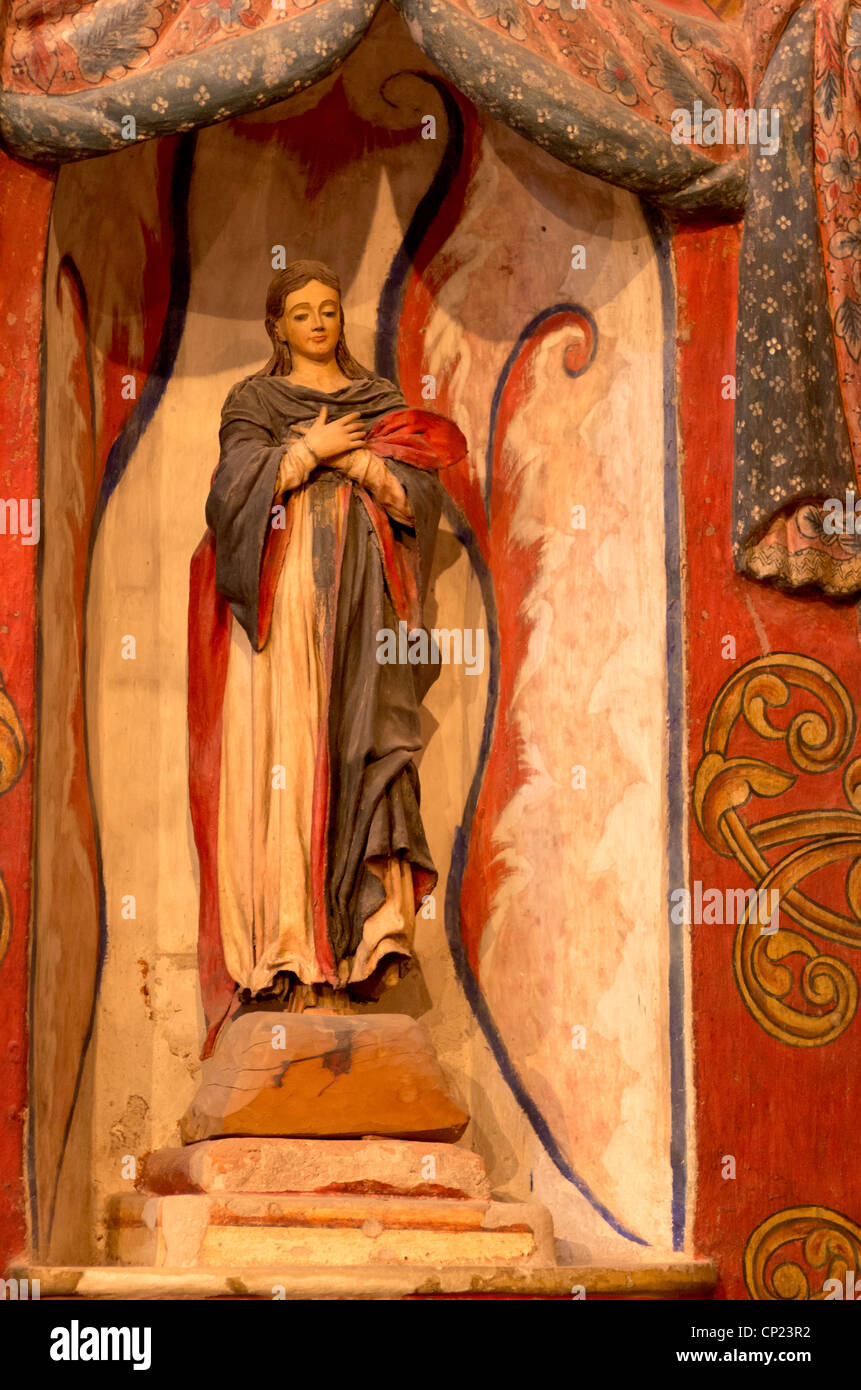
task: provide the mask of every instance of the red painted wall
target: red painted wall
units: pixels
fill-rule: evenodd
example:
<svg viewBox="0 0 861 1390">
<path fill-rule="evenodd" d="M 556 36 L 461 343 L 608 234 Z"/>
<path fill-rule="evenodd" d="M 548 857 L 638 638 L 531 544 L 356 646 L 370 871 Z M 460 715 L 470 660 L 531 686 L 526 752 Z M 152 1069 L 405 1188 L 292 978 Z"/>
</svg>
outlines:
<svg viewBox="0 0 861 1390">
<path fill-rule="evenodd" d="M 18 536 L 0 535 L 0 679 L 21 723 L 28 752 L 23 770 L 14 785 L 0 797 L 0 868 L 8 893 L 10 913 L 8 946 L 0 964 L 0 1066 L 4 1080 L 0 1097 L 0 1256 L 17 1253 L 25 1244 L 23 1154 L 27 1091 L 27 966 L 31 887 L 30 851 L 32 834 L 34 713 L 35 709 L 37 545 L 24 545 Z M 4 348 L 0 370 L 0 498 L 33 499 L 39 496 L 38 455 L 40 344 L 43 264 L 54 176 L 0 153 L 0 314 Z M 9 750 L 18 739 L 8 726 L 0 730 L 0 787 L 7 785 Z"/>
<path fill-rule="evenodd" d="M 734 926 L 703 925 L 691 927 L 698 1173 L 695 1230 L 696 1251 L 718 1260 L 722 1297 L 747 1298 L 742 1265 L 745 1245 L 760 1221 L 788 1207 L 811 1205 L 830 1207 L 857 1221 L 861 1210 L 861 1172 L 852 1151 L 853 1120 L 861 1105 L 861 1077 L 855 1024 L 833 1042 L 817 1047 L 793 1046 L 768 1035 L 745 1006 L 732 972 Z M 790 596 L 734 573 L 730 548 L 733 447 L 733 401 L 721 398 L 721 378 L 734 374 L 737 267 L 740 226 L 680 230 L 675 240 L 679 311 L 678 386 L 687 540 L 686 620 L 690 777 L 702 757 L 703 729 L 716 694 L 733 671 L 768 652 L 796 652 L 826 664 L 842 680 L 858 710 L 861 697 L 858 618 L 855 607 L 821 598 Z M 787 796 L 749 804 L 740 814 L 753 821 L 791 811 L 847 807 L 838 772 L 802 777 Z M 690 880 L 721 889 L 751 886 L 736 860 L 718 856 L 690 821 Z M 783 748 L 746 734 L 729 747 L 791 769 Z M 847 861 L 818 880 L 818 898 L 838 910 Z M 820 948 L 852 965 L 852 951 L 827 941 Z M 736 1178 L 722 1177 L 722 1160 L 727 1154 L 736 1157 Z M 735 637 L 736 659 L 722 658 L 725 636 Z M 792 703 L 788 709 L 819 708 L 815 699 Z M 784 726 L 788 714 L 776 713 L 773 721 Z"/>
</svg>

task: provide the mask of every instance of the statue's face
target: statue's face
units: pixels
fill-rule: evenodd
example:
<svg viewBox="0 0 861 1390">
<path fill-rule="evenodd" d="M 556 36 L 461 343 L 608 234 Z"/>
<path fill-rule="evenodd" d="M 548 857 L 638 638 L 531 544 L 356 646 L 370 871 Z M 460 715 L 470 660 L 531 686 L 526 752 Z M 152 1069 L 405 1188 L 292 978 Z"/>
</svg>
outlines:
<svg viewBox="0 0 861 1390">
<path fill-rule="evenodd" d="M 277 321 L 276 329 L 280 337 L 289 344 L 293 358 L 304 357 L 318 362 L 328 360 L 333 356 L 340 333 L 340 301 L 336 290 L 313 279 L 306 285 L 286 297 L 282 317 Z"/>
</svg>

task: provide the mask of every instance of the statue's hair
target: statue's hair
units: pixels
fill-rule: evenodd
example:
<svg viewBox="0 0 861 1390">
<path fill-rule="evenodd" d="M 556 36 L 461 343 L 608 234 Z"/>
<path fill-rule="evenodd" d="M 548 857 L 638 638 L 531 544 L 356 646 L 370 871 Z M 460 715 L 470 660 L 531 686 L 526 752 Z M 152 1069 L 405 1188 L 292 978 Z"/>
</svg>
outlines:
<svg viewBox="0 0 861 1390">
<path fill-rule="evenodd" d="M 276 325 L 283 315 L 287 296 L 302 288 L 312 280 L 316 280 L 330 287 L 337 292 L 340 308 L 340 333 L 335 352 L 336 362 L 343 374 L 350 378 L 359 378 L 372 374 L 354 359 L 346 344 L 340 281 L 338 275 L 323 263 L 314 260 L 300 259 L 290 263 L 271 280 L 266 298 L 265 327 L 273 346 L 273 354 L 257 376 L 288 375 L 292 369 L 292 356 L 289 345 L 278 336 Z"/>
</svg>

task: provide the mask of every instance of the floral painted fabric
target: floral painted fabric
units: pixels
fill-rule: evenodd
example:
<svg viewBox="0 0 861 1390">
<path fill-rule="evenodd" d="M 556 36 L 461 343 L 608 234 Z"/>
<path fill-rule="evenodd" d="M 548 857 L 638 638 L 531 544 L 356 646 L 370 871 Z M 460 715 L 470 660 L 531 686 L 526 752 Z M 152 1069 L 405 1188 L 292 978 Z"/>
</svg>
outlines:
<svg viewBox="0 0 861 1390">
<path fill-rule="evenodd" d="M 814 85 L 813 97 L 814 179 L 820 218 L 820 231 L 840 386 L 857 473 L 861 473 L 861 5 L 850 0 L 819 0 L 815 13 Z"/>
<path fill-rule="evenodd" d="M 279 24 L 312 4 L 322 5 L 323 0 L 208 0 L 7 0 L 9 7 L 2 75 L 4 89 L 19 92 L 68 93 L 120 79 L 142 67 L 160 65 L 263 26 Z"/>
<path fill-rule="evenodd" d="M 744 47 L 740 28 L 690 15 L 687 0 L 441 0 L 394 0 L 421 46 L 459 91 L 564 162 L 683 214 L 709 208 L 740 211 L 746 194 L 747 149 L 722 131 L 726 107 L 747 108 L 747 87 L 736 50 Z M 128 138 L 126 115 L 134 116 L 134 140 L 184 131 L 276 102 L 329 74 L 348 54 L 385 0 L 10 0 L 0 91 L 0 131 L 8 147 L 23 157 L 54 162 L 121 149 Z M 679 134 L 676 112 L 706 111 L 718 117 L 722 129 L 712 141 Z"/>
<path fill-rule="evenodd" d="M 813 49 L 816 7 L 810 2 L 794 14 L 780 41 L 758 94 L 758 103 L 782 111 L 780 147 L 774 156 L 753 158 L 740 265 L 737 343 L 736 450 L 732 549 L 740 570 L 790 589 L 815 587 L 837 596 L 861 589 L 861 553 L 849 528 L 842 536 L 829 529 L 822 504 L 828 497 L 842 500 L 855 485 L 853 457 L 845 419 L 820 240 L 820 216 L 814 179 Z"/>
<path fill-rule="evenodd" d="M 776 47 L 794 13 L 809 0 L 747 0 L 744 9 L 743 25 L 748 54 L 748 64 L 747 69 L 751 95 L 756 95 L 768 65 Z"/>
<path fill-rule="evenodd" d="M 690 13 L 690 6 L 649 3 L 644 0 L 441 0 L 397 0 L 421 46 L 452 82 L 478 105 L 521 131 L 561 160 L 639 194 L 666 208 L 687 211 L 708 206 L 741 210 L 746 192 L 747 150 L 723 134 L 726 108 L 746 109 L 748 102 L 742 29 Z M 714 112 L 721 128 L 713 142 L 686 138 L 674 113 L 694 113 Z"/>
<path fill-rule="evenodd" d="M 738 33 L 720 22 L 695 19 L 688 12 L 637 0 L 614 0 L 609 6 L 582 0 L 577 4 L 569 0 L 447 0 L 451 7 L 482 21 L 491 32 L 505 31 L 520 45 L 609 96 L 647 120 L 670 127 L 670 113 L 678 107 L 690 108 L 698 98 L 705 106 L 746 105 L 746 85 L 739 66 Z M 732 153 L 731 146 L 714 146 L 716 159 L 726 158 Z"/>
<path fill-rule="evenodd" d="M 275 26 L 324 0 L 5 0 L 9 7 L 2 71 L 4 89 L 19 92 L 66 93 L 120 78 L 142 66 L 161 64 L 262 26 Z M 685 73 L 694 35 L 701 36 L 704 27 L 668 6 L 613 4 L 595 16 L 596 6 L 569 0 L 467 0 L 466 11 L 559 66 L 570 68 L 628 106 L 658 106 L 682 85 L 726 96 L 738 82 L 732 59 L 732 37 L 722 38 L 720 23 L 714 22 L 707 47 L 696 64 L 697 81 Z M 678 59 L 664 57 L 663 42 L 676 49 Z"/>
</svg>

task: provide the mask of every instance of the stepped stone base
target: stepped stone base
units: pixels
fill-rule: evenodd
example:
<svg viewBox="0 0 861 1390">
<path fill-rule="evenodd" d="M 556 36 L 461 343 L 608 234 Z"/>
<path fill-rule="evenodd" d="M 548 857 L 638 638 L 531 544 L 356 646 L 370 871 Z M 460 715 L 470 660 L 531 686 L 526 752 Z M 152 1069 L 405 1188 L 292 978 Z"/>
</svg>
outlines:
<svg viewBox="0 0 861 1390">
<path fill-rule="evenodd" d="M 333 1269 L 342 1284 L 346 1273 L 409 1269 L 435 1276 L 440 1270 L 464 1267 L 492 1270 L 552 1269 L 555 1265 L 553 1228 L 549 1213 L 538 1204 L 491 1201 L 485 1167 L 477 1155 L 453 1145 L 469 1122 L 422 1025 L 405 1015 L 286 1013 L 278 1008 L 253 1006 L 237 1014 L 223 1030 L 212 1057 L 204 1063 L 200 1087 L 180 1126 L 184 1148 L 159 1151 L 147 1158 L 140 1182 L 145 1191 L 114 1196 L 108 1205 L 106 1254 L 108 1265 L 175 1271 L 257 1270 L 284 1267 L 292 1271 Z"/>
<path fill-rule="evenodd" d="M 408 1016 L 396 1014 L 327 1014 L 315 1009 L 301 1014 L 253 1007 L 236 1015 L 222 1030 L 212 1056 L 204 1062 L 200 1086 L 180 1126 L 184 1144 L 226 1136 L 360 1138 L 368 1135 L 455 1142 L 465 1130 L 469 1118 L 439 1063 L 425 1026 Z"/>
<path fill-rule="evenodd" d="M 440 1266 L 463 1265 L 491 1266 L 526 1265 L 554 1266 L 553 1225 L 542 1206 L 469 1199 L 301 1194 L 224 1194 L 155 1196 L 124 1194 L 110 1199 L 108 1214 L 108 1263 L 156 1267 L 213 1269 L 226 1265 L 249 1267 L 284 1265 L 294 1266 L 377 1267 L 383 1265 Z"/>
<path fill-rule="evenodd" d="M 145 1162 L 138 1186 L 147 1193 L 162 1195 L 202 1193 L 295 1193 L 384 1195 L 432 1198 L 489 1198 L 490 1190 L 483 1162 L 477 1154 L 454 1145 L 392 1139 L 322 1140 L 263 1137 L 259 1138 L 223 1138 L 155 1152 Z"/>
</svg>

